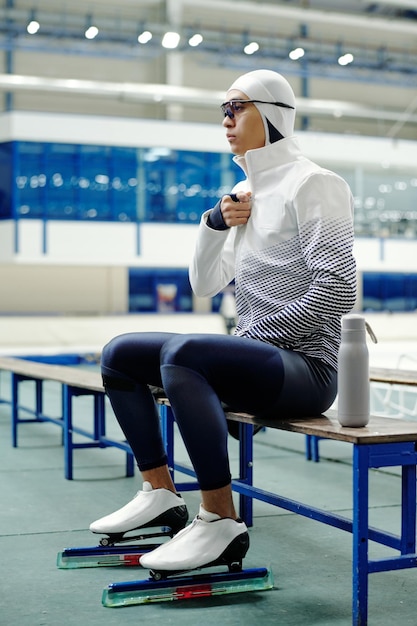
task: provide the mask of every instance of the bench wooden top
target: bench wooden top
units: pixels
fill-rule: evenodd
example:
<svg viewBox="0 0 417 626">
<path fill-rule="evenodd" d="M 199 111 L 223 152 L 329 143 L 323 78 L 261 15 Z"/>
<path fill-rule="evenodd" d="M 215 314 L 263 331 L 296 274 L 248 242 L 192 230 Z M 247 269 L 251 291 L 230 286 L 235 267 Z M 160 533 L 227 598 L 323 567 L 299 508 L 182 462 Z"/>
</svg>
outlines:
<svg viewBox="0 0 417 626">
<path fill-rule="evenodd" d="M 309 418 L 276 420 L 261 420 L 249 414 L 228 412 L 226 417 L 231 420 L 256 424 L 262 426 L 358 444 L 399 442 L 408 441 L 417 441 L 417 421 L 371 416 L 368 426 L 364 428 L 351 428 L 341 427 L 337 420 L 336 412 L 330 411 L 320 416 L 313 416 Z M 14 357 L 0 357 L 0 370 L 7 370 L 23 376 L 37 379 L 54 381 L 84 389 L 100 392 L 104 391 L 101 376 L 99 372 L 68 366 L 48 364 Z M 417 371 L 409 370 L 389 370 L 382 368 L 371 368 L 371 380 L 391 383 L 417 385 Z M 158 388 L 151 388 L 159 403 L 169 404 L 168 400 L 163 396 L 163 390 Z"/>
<path fill-rule="evenodd" d="M 417 385 L 417 370 L 413 370 L 381 368 L 374 368 L 370 368 L 370 378 L 371 382 L 381 382 L 391 384 L 397 384 L 415 386 Z"/>
<path fill-rule="evenodd" d="M 0 370 L 4 370 L 11 371 L 19 375 L 26 376 L 36 379 L 43 380 L 55 381 L 80 388 L 99 392 L 104 391 L 100 372 L 96 371 L 89 371 L 85 369 L 70 366 L 49 364 L 23 359 L 10 357 L 0 357 Z"/>
<path fill-rule="evenodd" d="M 246 413 L 227 411 L 226 415 L 229 420 L 254 424 L 263 427 L 295 432 L 306 435 L 311 435 L 319 437 L 358 444 L 385 443 L 398 442 L 417 441 L 417 421 L 412 421 L 396 418 L 388 418 L 380 416 L 371 416 L 368 425 L 363 428 L 354 428 L 342 427 L 337 420 L 337 412 L 330 410 L 322 415 L 303 418 L 261 419 Z M 169 405 L 169 399 L 161 397 L 156 400 L 161 404 Z"/>
<path fill-rule="evenodd" d="M 332 410 L 322 415 L 315 417 L 295 419 L 287 418 L 283 420 L 276 419 L 262 420 L 245 413 L 227 412 L 227 418 L 231 420 L 255 424 L 267 427 L 330 439 L 358 444 L 387 443 L 417 441 L 417 421 L 407 421 L 402 419 L 371 416 L 368 425 L 362 428 L 354 428 L 342 427 L 337 420 L 337 414 Z"/>
</svg>

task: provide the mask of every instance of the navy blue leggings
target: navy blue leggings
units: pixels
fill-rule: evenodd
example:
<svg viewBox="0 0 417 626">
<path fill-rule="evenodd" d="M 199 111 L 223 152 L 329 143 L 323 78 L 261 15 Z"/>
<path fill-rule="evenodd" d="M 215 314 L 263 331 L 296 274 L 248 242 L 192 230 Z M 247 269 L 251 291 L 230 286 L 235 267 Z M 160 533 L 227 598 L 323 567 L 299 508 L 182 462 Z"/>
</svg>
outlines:
<svg viewBox="0 0 417 626">
<path fill-rule="evenodd" d="M 102 357 L 103 381 L 117 419 L 131 447 L 141 472 L 165 465 L 167 460 L 162 438 L 157 408 L 148 385 L 163 387 L 169 400 L 182 437 L 202 490 L 209 490 L 225 487 L 231 479 L 227 446 L 228 429 L 224 413 L 224 405 L 236 410 L 279 419 L 280 413 L 298 416 L 319 414 L 329 408 L 336 396 L 336 373 L 333 368 L 299 353 L 281 349 L 260 341 L 231 335 L 151 333 L 129 333 L 116 337 L 104 347 Z"/>
</svg>

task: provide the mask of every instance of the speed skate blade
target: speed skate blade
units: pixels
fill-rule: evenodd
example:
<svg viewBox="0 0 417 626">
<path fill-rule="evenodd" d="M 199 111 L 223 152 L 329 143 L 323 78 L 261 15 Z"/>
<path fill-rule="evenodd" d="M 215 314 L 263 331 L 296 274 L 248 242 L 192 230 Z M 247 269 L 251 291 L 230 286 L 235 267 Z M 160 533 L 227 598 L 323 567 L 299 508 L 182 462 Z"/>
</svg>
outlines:
<svg viewBox="0 0 417 626">
<path fill-rule="evenodd" d="M 273 588 L 273 578 L 272 571 L 266 568 L 245 569 L 239 572 L 231 572 L 191 575 L 169 578 L 156 581 L 152 579 L 113 583 L 103 590 L 102 603 L 104 607 L 118 607 L 168 601 L 202 598 L 242 592 L 269 590 Z"/>
<path fill-rule="evenodd" d="M 61 569 L 72 569 L 93 567 L 130 566 L 140 566 L 140 557 L 159 546 L 161 544 L 148 544 L 144 545 L 116 546 L 101 547 L 103 546 L 67 548 L 57 554 L 57 567 Z"/>
</svg>

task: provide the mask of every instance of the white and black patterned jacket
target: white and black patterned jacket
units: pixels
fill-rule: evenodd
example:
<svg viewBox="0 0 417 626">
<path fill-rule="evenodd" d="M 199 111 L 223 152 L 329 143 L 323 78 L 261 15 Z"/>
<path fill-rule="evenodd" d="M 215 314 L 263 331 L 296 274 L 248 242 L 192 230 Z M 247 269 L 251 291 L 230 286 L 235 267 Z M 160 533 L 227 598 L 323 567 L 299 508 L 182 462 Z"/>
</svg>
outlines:
<svg viewBox="0 0 417 626">
<path fill-rule="evenodd" d="M 356 296 L 356 268 L 352 252 L 353 244 L 353 199 L 349 186 L 340 176 L 319 166 L 303 156 L 295 137 L 289 137 L 259 149 L 248 151 L 244 157 L 233 157 L 248 177 L 232 190 L 252 191 L 252 213 L 246 225 L 223 230 L 215 230 L 207 225 L 208 211 L 202 217 L 194 257 L 190 267 L 190 279 L 193 290 L 197 296 L 214 296 L 235 278 L 236 302 L 238 318 L 236 334 L 270 343 L 283 348 L 300 351 L 336 367 L 340 333 L 341 317 L 352 309 Z"/>
</svg>

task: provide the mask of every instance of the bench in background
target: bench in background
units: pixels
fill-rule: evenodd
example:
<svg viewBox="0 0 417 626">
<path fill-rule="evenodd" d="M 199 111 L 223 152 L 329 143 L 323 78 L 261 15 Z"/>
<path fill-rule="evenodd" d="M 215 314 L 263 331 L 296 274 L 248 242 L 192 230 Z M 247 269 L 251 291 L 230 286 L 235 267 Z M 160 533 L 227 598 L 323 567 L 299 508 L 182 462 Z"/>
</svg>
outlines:
<svg viewBox="0 0 417 626">
<path fill-rule="evenodd" d="M 1 398 L 1 402 L 6 402 L 11 404 L 12 430 L 12 445 L 17 448 L 18 442 L 18 428 L 21 424 L 37 422 L 41 423 L 46 422 L 58 425 L 62 430 L 63 445 L 64 449 L 65 477 L 69 480 L 73 479 L 73 454 L 75 449 L 117 447 L 126 452 L 126 476 L 134 476 L 134 457 L 127 442 L 106 437 L 106 400 L 100 372 L 91 371 L 68 366 L 47 364 L 25 359 L 6 357 L 0 357 L 0 371 L 8 371 L 11 375 L 11 400 Z M 74 424 L 74 414 L 73 399 L 80 396 L 90 396 L 93 400 L 92 426 L 89 430 L 87 423 L 83 428 Z M 44 386 L 47 381 L 57 382 L 61 387 L 61 410 L 58 416 L 47 415 L 44 410 Z M 27 381 L 34 382 L 34 407 L 30 407 L 21 403 L 21 384 Z M 74 442 L 74 434 L 83 436 L 88 442 Z"/>
</svg>

